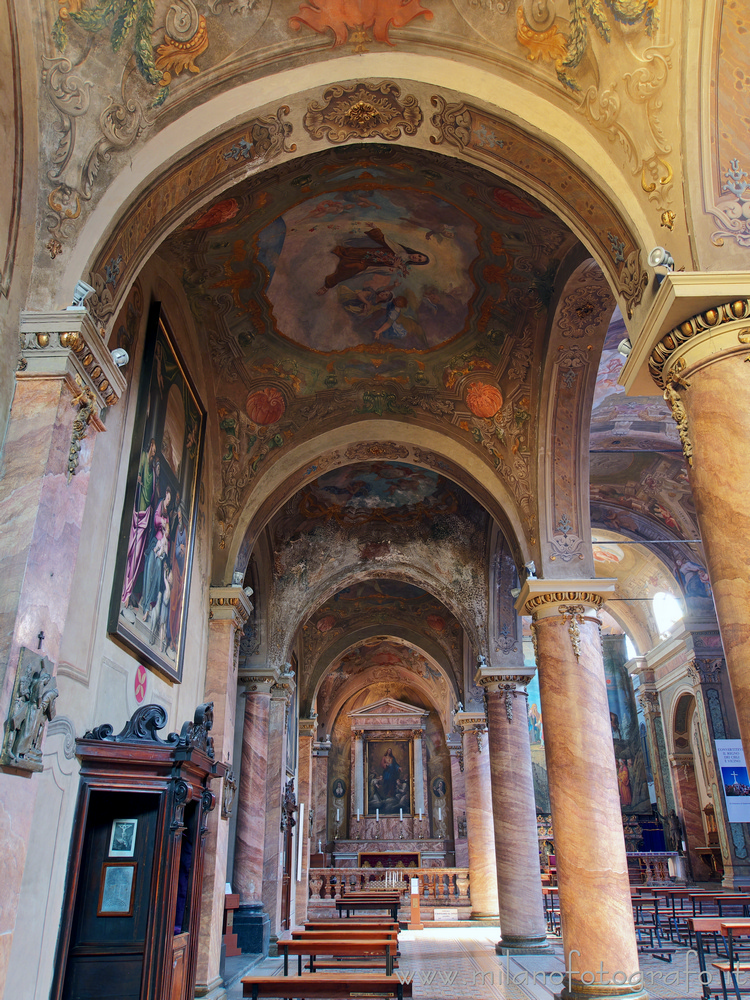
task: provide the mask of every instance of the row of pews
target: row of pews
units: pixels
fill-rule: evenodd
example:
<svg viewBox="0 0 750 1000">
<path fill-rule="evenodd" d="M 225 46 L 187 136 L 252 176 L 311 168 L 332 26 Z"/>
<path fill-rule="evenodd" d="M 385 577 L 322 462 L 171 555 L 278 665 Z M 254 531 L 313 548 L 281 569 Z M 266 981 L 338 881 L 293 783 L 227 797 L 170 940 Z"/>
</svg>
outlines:
<svg viewBox="0 0 750 1000">
<path fill-rule="evenodd" d="M 283 976 L 248 976 L 243 978 L 243 996 L 258 1000 L 269 998 L 348 1000 L 353 997 L 390 998 L 401 1000 L 412 997 L 412 983 L 401 982 L 393 973 L 397 966 L 399 925 L 398 910 L 401 900 L 399 891 L 348 892 L 337 904 L 339 919 L 307 921 L 303 930 L 293 931 L 290 939 L 280 939 L 277 943 L 279 954 L 284 957 Z M 289 974 L 289 958 L 297 958 L 297 976 Z M 383 911 L 387 916 L 361 916 L 363 911 L 369 913 Z"/>
</svg>

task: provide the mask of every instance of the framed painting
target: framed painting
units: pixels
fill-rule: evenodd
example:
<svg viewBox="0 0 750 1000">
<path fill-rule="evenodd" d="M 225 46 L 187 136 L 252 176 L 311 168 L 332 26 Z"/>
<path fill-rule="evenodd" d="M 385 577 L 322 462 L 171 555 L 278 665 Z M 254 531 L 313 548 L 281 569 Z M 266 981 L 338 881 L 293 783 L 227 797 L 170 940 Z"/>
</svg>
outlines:
<svg viewBox="0 0 750 1000">
<path fill-rule="evenodd" d="M 136 652 L 141 659 L 175 682 L 182 679 L 190 577 L 194 550 L 200 472 L 207 415 L 174 342 L 159 303 L 153 303 L 150 313 L 144 354 L 110 610 L 109 631 Z"/>
<path fill-rule="evenodd" d="M 399 815 L 400 810 L 407 814 L 411 813 L 412 792 L 413 782 L 412 777 L 411 740 L 390 740 L 374 739 L 367 742 L 366 753 L 366 814 L 370 816 L 382 816 Z"/>
<path fill-rule="evenodd" d="M 105 862 L 102 867 L 97 916 L 132 916 L 137 863 L 117 862 Z"/>
<path fill-rule="evenodd" d="M 109 857 L 133 857 L 135 853 L 135 844 L 138 819 L 117 819 L 113 821 L 110 837 Z"/>
</svg>

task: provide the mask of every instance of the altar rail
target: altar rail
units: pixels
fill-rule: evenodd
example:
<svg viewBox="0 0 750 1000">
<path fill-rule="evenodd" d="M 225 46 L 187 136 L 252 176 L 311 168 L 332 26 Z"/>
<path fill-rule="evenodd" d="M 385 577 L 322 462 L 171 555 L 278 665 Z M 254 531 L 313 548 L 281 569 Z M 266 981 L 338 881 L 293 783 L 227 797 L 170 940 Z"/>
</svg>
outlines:
<svg viewBox="0 0 750 1000">
<path fill-rule="evenodd" d="M 393 869 L 353 868 L 310 868 L 308 881 L 311 904 L 318 906 L 328 904 L 332 907 L 335 899 L 341 897 L 342 884 L 345 891 L 363 891 L 381 889 L 385 886 L 386 876 L 389 884 L 394 877 L 403 893 L 404 905 L 408 903 L 411 877 L 419 880 L 421 907 L 471 907 L 469 870 L 465 868 L 397 868 Z"/>
<path fill-rule="evenodd" d="M 675 878 L 669 873 L 669 861 L 679 857 L 677 852 L 664 852 L 627 852 L 628 871 L 630 882 L 635 885 L 641 884 L 651 886 L 674 886 Z"/>
</svg>

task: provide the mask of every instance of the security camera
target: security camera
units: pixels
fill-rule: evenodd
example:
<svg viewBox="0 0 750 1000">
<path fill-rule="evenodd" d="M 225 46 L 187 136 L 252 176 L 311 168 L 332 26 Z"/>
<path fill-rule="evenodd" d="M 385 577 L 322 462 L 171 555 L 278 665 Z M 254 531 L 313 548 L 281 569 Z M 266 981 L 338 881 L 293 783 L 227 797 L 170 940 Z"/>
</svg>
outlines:
<svg viewBox="0 0 750 1000">
<path fill-rule="evenodd" d="M 619 342 L 617 349 L 619 353 L 623 356 L 627 358 L 630 354 L 632 350 L 632 344 L 629 338 L 627 337 Z"/>
<path fill-rule="evenodd" d="M 119 347 L 111 350 L 111 357 L 117 367 L 122 368 L 128 364 L 129 360 L 129 353 L 124 349 Z"/>
<path fill-rule="evenodd" d="M 83 306 L 87 297 L 95 292 L 94 288 L 86 282 L 79 280 L 76 285 L 74 290 L 72 306 L 67 308 L 79 308 Z"/>
</svg>

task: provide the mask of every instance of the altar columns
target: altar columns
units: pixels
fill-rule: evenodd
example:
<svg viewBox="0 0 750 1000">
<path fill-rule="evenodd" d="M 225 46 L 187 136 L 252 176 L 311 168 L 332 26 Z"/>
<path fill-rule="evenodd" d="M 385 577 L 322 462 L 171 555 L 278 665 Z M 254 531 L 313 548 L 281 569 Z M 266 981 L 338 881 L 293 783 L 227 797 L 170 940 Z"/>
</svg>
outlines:
<svg viewBox="0 0 750 1000">
<path fill-rule="evenodd" d="M 277 667 L 263 670 L 249 671 L 243 674 L 245 705 L 233 879 L 233 887 L 240 895 L 240 907 L 234 916 L 234 926 L 240 948 L 246 953 L 263 953 L 267 951 L 270 930 L 268 914 L 263 914 L 262 899 L 264 856 L 266 790 L 269 747 L 269 714 L 271 690 L 280 676 Z"/>
<path fill-rule="evenodd" d="M 472 909 L 471 914 L 472 919 L 497 918 L 499 912 L 498 893 L 498 874 L 496 859 L 490 760 L 486 718 L 483 713 L 460 712 L 455 714 L 454 723 L 462 732 L 464 775 L 466 794 L 465 801 L 466 821 L 468 840 L 468 861 Z"/>
<path fill-rule="evenodd" d="M 530 579 L 525 584 L 516 606 L 531 616 L 538 665 L 565 960 L 568 974 L 566 995 L 579 998 L 630 996 L 645 997 L 640 976 L 606 684 L 597 610 L 614 588 L 614 581 L 594 580 L 553 581 Z"/>
<path fill-rule="evenodd" d="M 314 714 L 309 718 L 299 720 L 298 804 L 302 813 L 298 820 L 298 829 L 297 836 L 302 839 L 297 841 L 297 850 L 301 852 L 301 878 L 296 883 L 294 924 L 300 926 L 306 920 L 309 894 L 308 883 L 310 844 L 309 827 L 309 812 L 311 801 L 312 749 L 317 723 L 317 715 Z M 295 859 L 294 880 L 296 880 L 298 871 L 297 864 L 299 853 Z"/>
<path fill-rule="evenodd" d="M 424 734 L 424 729 L 417 729 L 413 731 L 413 754 L 414 776 L 414 812 L 417 816 L 426 812 L 423 767 L 422 741 Z"/>
<path fill-rule="evenodd" d="M 242 631 L 252 610 L 252 604 L 241 587 L 215 587 L 210 590 L 205 700 L 214 702 L 214 724 L 211 732 L 216 759 L 224 761 L 232 750 L 234 742 L 239 646 Z M 222 816 L 222 809 L 216 808 L 209 815 L 204 862 L 200 932 L 197 963 L 196 988 L 198 995 L 220 998 L 225 996 L 220 975 L 221 943 L 229 837 L 229 819 Z"/>
<path fill-rule="evenodd" d="M 363 730 L 354 730 L 352 733 L 354 748 L 354 798 L 352 809 L 353 814 L 358 817 L 364 815 L 364 766 L 363 743 Z"/>
<path fill-rule="evenodd" d="M 477 675 L 477 683 L 484 688 L 486 697 L 496 864 L 496 876 L 501 934 L 496 950 L 500 953 L 547 953 L 549 949 L 543 907 L 536 817 L 525 688 L 529 676 L 505 675 L 482 665 Z"/>
</svg>

